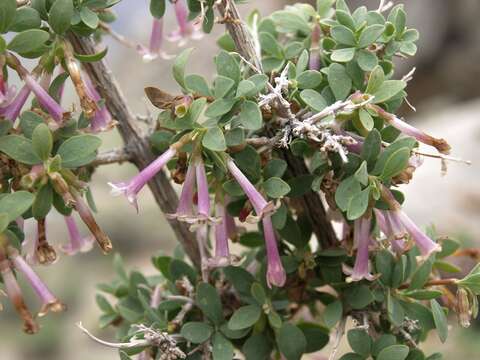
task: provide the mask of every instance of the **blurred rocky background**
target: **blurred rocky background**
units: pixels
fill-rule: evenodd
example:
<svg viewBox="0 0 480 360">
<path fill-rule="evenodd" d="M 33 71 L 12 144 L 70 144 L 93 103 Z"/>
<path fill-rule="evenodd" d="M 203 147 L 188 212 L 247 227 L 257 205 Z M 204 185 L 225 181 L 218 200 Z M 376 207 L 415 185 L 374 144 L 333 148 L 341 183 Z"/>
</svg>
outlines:
<svg viewBox="0 0 480 360">
<path fill-rule="evenodd" d="M 408 87 L 409 99 L 417 109 L 417 113 L 405 108 L 402 115 L 409 121 L 433 135 L 446 138 L 452 146 L 454 156 L 474 160 L 471 166 L 449 162 L 447 175 L 441 176 L 441 165 L 438 160 L 427 158 L 406 191 L 408 212 L 422 225 L 435 224 L 439 232 L 455 235 L 467 245 L 480 245 L 477 240 L 480 234 L 480 162 L 476 157 L 480 140 L 480 62 L 480 2 L 476 0 L 404 0 L 410 26 L 420 30 L 419 52 L 415 58 L 399 65 L 397 72 L 399 78 L 414 66 L 418 69 Z M 99 314 L 95 304 L 95 284 L 113 279 L 112 256 L 103 257 L 97 248 L 89 253 L 71 258 L 63 256 L 54 267 L 41 268 L 40 272 L 52 289 L 70 307 L 66 313 L 49 315 L 41 320 L 42 328 L 39 335 L 32 337 L 21 333 L 21 324 L 8 307 L 0 315 L 0 358 L 7 360 L 111 360 L 119 358 L 116 352 L 91 342 L 74 325 L 81 320 L 86 327 L 104 339 L 113 339 L 113 332 L 98 329 L 97 319 Z M 139 199 L 141 216 L 123 199 L 110 197 L 107 181 L 125 179 L 136 173 L 131 165 L 108 165 L 95 172 L 93 188 L 99 211 L 97 217 L 130 268 L 142 269 L 148 274 L 155 273 L 149 261 L 152 254 L 171 251 L 175 245 L 174 237 L 159 209 L 155 206 L 147 189 Z M 141 115 L 153 111 L 143 93 L 143 87 L 151 85 L 174 92 L 178 92 L 171 74 L 171 61 L 159 60 L 145 65 L 135 52 L 107 38 L 109 49 L 108 60 L 132 108 Z M 135 42 L 148 43 L 150 19 L 146 0 L 124 0 L 115 8 L 119 19 L 112 28 Z M 445 359 L 466 358 L 477 359 L 480 352 L 480 344 L 474 340 L 478 335 L 479 326 L 475 323 L 470 331 L 454 331 L 446 345 L 441 345 L 433 335 L 429 346 L 432 351 L 445 352 Z M 222 31 L 218 26 L 216 32 L 200 41 L 190 43 L 196 50 L 188 65 L 188 72 L 203 74 L 211 79 L 215 39 Z M 61 216 L 51 216 L 48 220 L 48 235 L 50 240 L 57 244 L 67 241 L 65 225 Z M 239 8 L 244 15 L 257 7 L 264 15 L 289 3 L 281 0 L 250 1 Z M 104 135 L 104 150 L 121 145 L 118 136 L 112 133 Z M 362 4 L 376 9 L 378 1 L 349 0 L 351 7 Z M 166 29 L 175 29 L 174 17 L 171 11 L 166 18 Z M 173 54 L 180 51 L 175 45 L 167 44 L 166 51 Z M 27 236 L 35 236 L 31 223 Z M 66 97 L 63 104 L 69 104 L 70 98 Z"/>
</svg>

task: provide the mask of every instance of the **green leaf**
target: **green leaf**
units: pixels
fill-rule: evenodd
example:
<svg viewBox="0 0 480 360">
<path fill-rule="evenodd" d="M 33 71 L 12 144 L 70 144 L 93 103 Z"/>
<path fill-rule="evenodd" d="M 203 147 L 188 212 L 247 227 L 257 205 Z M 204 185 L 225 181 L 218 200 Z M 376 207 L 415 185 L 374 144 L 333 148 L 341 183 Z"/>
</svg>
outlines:
<svg viewBox="0 0 480 360">
<path fill-rule="evenodd" d="M 322 75 L 319 71 L 313 70 L 307 70 L 297 75 L 296 81 L 297 79 L 297 82 L 298 88 L 303 89 L 311 89 L 315 88 L 321 84 L 323 76 Z"/>
<path fill-rule="evenodd" d="M 347 211 L 347 216 L 348 220 L 354 220 L 358 218 L 364 214 L 368 206 L 370 193 L 370 187 L 368 187 L 363 190 L 352 197 L 349 203 Z"/>
<path fill-rule="evenodd" d="M 356 195 L 361 192 L 361 185 L 353 175 L 341 182 L 337 189 L 335 193 L 335 200 L 337 204 L 342 211 L 346 211 L 352 198 Z"/>
<path fill-rule="evenodd" d="M 214 83 L 214 95 L 217 99 L 225 97 L 235 84 L 235 81 L 227 77 L 221 76 L 217 76 Z"/>
<path fill-rule="evenodd" d="M 231 110 L 234 105 L 236 101 L 235 99 L 227 99 L 219 98 L 221 99 L 217 99 L 212 103 L 210 104 L 205 112 L 205 116 L 210 117 L 218 117 L 223 115 L 227 113 Z"/>
<path fill-rule="evenodd" d="M 367 161 L 369 168 L 373 166 L 381 150 L 381 141 L 382 141 L 380 133 L 377 129 L 373 129 L 369 133 L 365 139 L 363 147 L 361 153 L 361 158 Z"/>
<path fill-rule="evenodd" d="M 270 33 L 266 32 L 260 32 L 259 37 L 260 44 L 263 51 L 272 56 L 279 58 L 283 58 L 282 49 L 279 43 L 278 42 Z"/>
<path fill-rule="evenodd" d="M 370 131 L 373 129 L 374 125 L 374 121 L 371 115 L 364 109 L 360 109 L 359 112 L 359 118 L 362 125 L 365 130 Z"/>
<path fill-rule="evenodd" d="M 291 11 L 286 10 L 276 11 L 276 12 L 271 15 L 273 19 L 277 25 L 287 32 L 295 32 L 299 31 L 304 35 L 309 35 L 311 31 L 310 26 L 304 18 L 297 14 Z"/>
<path fill-rule="evenodd" d="M 211 96 L 211 93 L 208 85 L 206 81 L 202 76 L 196 74 L 192 74 L 185 77 L 185 82 L 186 88 L 196 94 L 203 96 Z"/>
<path fill-rule="evenodd" d="M 231 317 L 228 322 L 228 328 L 232 330 L 239 330 L 251 327 L 258 321 L 261 315 L 261 308 L 257 305 L 246 305 L 241 307 L 235 311 Z"/>
<path fill-rule="evenodd" d="M 16 0 L 2 0 L 0 3 L 0 33 L 6 33 L 9 29 L 10 25 L 14 22 L 16 13 L 17 5 Z"/>
<path fill-rule="evenodd" d="M 362 309 L 368 305 L 375 300 L 373 294 L 370 290 L 367 285 L 357 285 L 347 289 L 345 292 L 346 302 L 354 309 Z"/>
<path fill-rule="evenodd" d="M 224 318 L 223 314 L 223 310 L 220 298 L 216 289 L 211 285 L 207 283 L 202 282 L 197 286 L 196 301 L 197 304 L 204 314 L 213 322 L 217 325 L 223 322 Z"/>
<path fill-rule="evenodd" d="M 289 185 L 284 181 L 280 178 L 276 177 L 271 177 L 263 183 L 263 187 L 267 195 L 272 198 L 280 198 L 286 195 L 290 192 L 291 189 Z"/>
<path fill-rule="evenodd" d="M 359 181 L 363 186 L 366 186 L 368 183 L 368 176 L 367 165 L 366 161 L 363 161 L 359 168 L 357 170 L 354 174 L 355 179 Z"/>
<path fill-rule="evenodd" d="M 96 13 L 89 8 L 85 6 L 81 8 L 80 13 L 80 17 L 83 23 L 92 29 L 96 29 L 98 25 L 99 21 L 99 19 Z"/>
<path fill-rule="evenodd" d="M 230 147 L 241 145 L 245 143 L 245 134 L 243 129 L 241 128 L 235 128 L 228 131 L 225 134 L 226 144 L 229 148 Z"/>
<path fill-rule="evenodd" d="M 397 175 L 403 171 L 408 164 L 410 156 L 410 148 L 405 147 L 396 151 L 389 156 L 385 163 L 385 165 L 381 174 L 381 179 L 387 180 Z"/>
<path fill-rule="evenodd" d="M 207 129 L 207 131 L 203 137 L 202 141 L 202 145 L 207 148 L 213 151 L 225 151 L 226 149 L 226 144 L 224 135 L 222 131 L 219 127 L 212 127 Z"/>
<path fill-rule="evenodd" d="M 43 46 L 50 36 L 48 32 L 38 29 L 31 29 L 19 33 L 10 41 L 8 45 L 8 49 L 22 55 L 23 54 L 30 53 L 37 50 Z"/>
<path fill-rule="evenodd" d="M 439 338 L 443 344 L 445 342 L 448 336 L 448 325 L 447 318 L 443 309 L 436 300 L 431 300 L 430 303 L 434 321 L 437 331 Z"/>
<path fill-rule="evenodd" d="M 369 77 L 369 79 L 366 90 L 366 93 L 371 94 L 373 94 L 379 90 L 384 82 L 385 78 L 384 72 L 382 67 L 378 65 L 372 70 L 372 71 Z"/>
<path fill-rule="evenodd" d="M 362 32 L 359 38 L 358 43 L 358 47 L 360 48 L 364 48 L 370 45 L 376 41 L 382 34 L 384 32 L 385 26 L 383 25 L 378 24 L 374 24 L 374 25 L 367 26 Z"/>
<path fill-rule="evenodd" d="M 352 16 L 347 12 L 343 10 L 338 9 L 335 13 L 335 17 L 336 19 L 340 24 L 345 26 L 349 28 L 354 31 L 356 30 L 355 22 Z"/>
<path fill-rule="evenodd" d="M 217 56 L 215 60 L 218 75 L 224 76 L 233 80 L 238 83 L 241 77 L 240 69 L 239 65 L 233 56 L 225 51 L 221 51 Z"/>
<path fill-rule="evenodd" d="M 362 49 L 362 50 L 357 51 L 357 62 L 360 68 L 364 71 L 372 71 L 378 64 L 378 59 L 375 54 L 367 50 Z"/>
<path fill-rule="evenodd" d="M 296 326 L 292 324 L 288 323 L 284 323 L 281 328 L 278 332 L 276 336 L 276 340 L 278 348 L 287 360 L 299 360 L 304 352 L 306 351 L 307 342 L 305 336 L 301 330 Z"/>
<path fill-rule="evenodd" d="M 77 135 L 70 138 L 63 142 L 58 149 L 57 154 L 61 156 L 62 162 L 62 166 L 68 168 L 75 168 L 89 164 L 95 158 L 95 153 L 102 143 L 99 137 L 87 134 L 88 135 Z"/>
<path fill-rule="evenodd" d="M 331 56 L 331 60 L 337 62 L 345 63 L 349 62 L 354 58 L 355 54 L 355 48 L 344 48 L 342 49 L 337 49 L 332 52 Z"/>
<path fill-rule="evenodd" d="M 387 314 L 389 319 L 391 323 L 397 326 L 399 326 L 403 323 L 404 319 L 404 311 L 399 301 L 388 292 L 387 297 Z"/>
<path fill-rule="evenodd" d="M 234 355 L 234 348 L 231 342 L 227 339 L 220 333 L 216 332 L 213 336 L 212 341 L 212 350 L 213 360 L 232 360 Z"/>
<path fill-rule="evenodd" d="M 185 70 L 186 64 L 191 53 L 193 49 L 194 48 L 189 48 L 184 50 L 177 56 L 177 57 L 174 62 L 172 70 L 173 72 L 173 76 L 176 81 L 181 87 L 185 89 L 186 88 L 185 81 Z"/>
<path fill-rule="evenodd" d="M 19 32 L 31 29 L 39 28 L 41 25 L 41 21 L 40 14 L 34 9 L 30 7 L 22 7 L 17 10 L 14 19 L 15 20 L 11 26 L 11 31 Z M 1 24 L 0 27 L 1 30 Z"/>
<path fill-rule="evenodd" d="M 205 323 L 201 322 L 188 322 L 182 326 L 181 332 L 180 332 L 183 337 L 187 340 L 193 343 L 198 344 L 202 343 L 209 339 L 213 332 L 213 328 L 209 325 Z"/>
<path fill-rule="evenodd" d="M 33 149 L 32 142 L 28 139 L 22 136 L 16 135 L 8 135 L 6 136 L 0 137 L 0 151 L 6 154 L 13 159 L 22 163 L 29 165 L 34 165 L 39 164 L 43 161 L 36 155 Z"/>
<path fill-rule="evenodd" d="M 70 27 L 71 21 L 74 11 L 73 0 L 55 0 L 49 11 L 49 23 L 51 27 L 56 33 L 61 35 L 67 31 Z"/>
<path fill-rule="evenodd" d="M 256 282 L 252 284 L 251 289 L 251 293 L 253 297 L 257 302 L 261 306 L 265 304 L 267 300 L 267 296 L 265 291 L 261 285 L 258 283 Z"/>
<path fill-rule="evenodd" d="M 314 323 L 302 323 L 297 326 L 302 330 L 305 337 L 307 344 L 305 351 L 305 353 L 311 353 L 316 352 L 320 350 L 326 346 L 329 342 L 329 334 L 327 329 Z"/>
<path fill-rule="evenodd" d="M 243 97 L 251 97 L 257 94 L 257 90 L 256 86 L 252 81 L 248 80 L 242 80 L 238 85 L 236 93 L 236 98 Z"/>
<path fill-rule="evenodd" d="M 89 63 L 92 62 L 96 62 L 101 60 L 105 57 L 108 52 L 108 47 L 104 47 L 106 48 L 94 54 L 80 54 L 74 53 L 74 57 L 80 61 L 81 62 Z"/>
<path fill-rule="evenodd" d="M 15 220 L 22 215 L 32 206 L 34 199 L 34 195 L 26 191 L 19 191 L 12 193 L 10 193 L 0 198 L 0 213 L 7 213 L 9 217 L 9 223 Z"/>
<path fill-rule="evenodd" d="M 51 132 L 46 124 L 42 123 L 37 126 L 33 132 L 32 137 L 32 147 L 38 157 L 44 161 L 48 159 L 51 153 L 53 146 L 53 138 Z"/>
<path fill-rule="evenodd" d="M 53 200 L 53 191 L 52 187 L 48 184 L 43 186 L 37 192 L 32 207 L 32 212 L 33 216 L 37 219 L 44 219 L 49 212 L 51 208 Z"/>
<path fill-rule="evenodd" d="M 381 275 L 379 279 L 385 286 L 391 286 L 392 280 L 392 275 L 395 262 L 394 258 L 391 252 L 385 249 L 378 252 L 375 257 L 375 268 L 377 273 Z"/>
<path fill-rule="evenodd" d="M 324 311 L 323 316 L 324 321 L 326 326 L 330 328 L 334 327 L 342 317 L 343 313 L 343 306 L 341 301 L 337 300 L 327 305 Z"/>
<path fill-rule="evenodd" d="M 364 360 L 364 357 L 358 354 L 352 353 L 348 353 L 344 355 L 338 360 Z"/>
<path fill-rule="evenodd" d="M 340 64 L 334 63 L 329 66 L 328 73 L 328 82 L 333 93 L 337 101 L 338 100 L 344 100 L 349 95 L 352 85 L 352 80 L 348 75 L 344 66 Z"/>
<path fill-rule="evenodd" d="M 427 281 L 431 273 L 433 264 L 433 259 L 429 258 L 419 266 L 415 272 L 414 272 L 410 283 L 409 290 L 413 290 L 422 288 L 423 286 Z"/>
<path fill-rule="evenodd" d="M 408 357 L 409 350 L 408 346 L 404 345 L 393 345 L 383 349 L 378 355 L 377 360 L 404 360 Z"/>
<path fill-rule="evenodd" d="M 353 31 L 345 26 L 341 25 L 338 25 L 331 28 L 331 35 L 332 37 L 337 43 L 350 46 L 356 46 L 356 40 Z"/>
<path fill-rule="evenodd" d="M 404 291 L 403 294 L 404 295 L 411 298 L 418 300 L 430 300 L 438 297 L 442 295 L 442 291 L 433 290 L 417 289 L 419 290 Z"/>
<path fill-rule="evenodd" d="M 268 360 L 271 352 L 271 345 L 266 335 L 261 333 L 257 333 L 248 338 L 242 347 L 242 351 L 245 356 L 247 360 Z"/>
<path fill-rule="evenodd" d="M 277 177 L 282 177 L 286 170 L 288 165 L 287 164 L 284 160 L 278 159 L 271 159 L 265 166 L 263 169 L 263 174 L 264 178 Z"/>
<path fill-rule="evenodd" d="M 9 222 L 9 217 L 8 213 L 3 212 L 1 213 L 0 214 L 0 233 L 2 233 L 6 230 L 8 226 L 10 221 Z"/>
<path fill-rule="evenodd" d="M 149 5 L 150 12 L 155 18 L 159 19 L 163 17 L 164 16 L 166 7 L 165 0 L 150 0 L 150 7 Z"/>
<path fill-rule="evenodd" d="M 324 98 L 317 91 L 310 89 L 305 89 L 307 90 L 303 90 L 300 94 L 301 99 L 313 110 L 319 112 L 323 110 L 327 105 L 327 104 Z"/>
<path fill-rule="evenodd" d="M 406 87 L 406 82 L 402 80 L 387 80 L 382 83 L 382 85 L 371 95 L 375 96 L 373 103 L 381 103 L 386 101 L 392 98 L 396 95 Z"/>
<path fill-rule="evenodd" d="M 247 129 L 252 130 L 257 130 L 261 128 L 263 119 L 262 114 L 259 107 L 257 103 L 253 101 L 248 100 L 243 102 L 239 115 L 240 119 L 240 123 Z"/>
<path fill-rule="evenodd" d="M 388 334 L 382 334 L 373 344 L 372 349 L 371 351 L 372 355 L 376 357 L 382 350 L 388 347 L 396 344 L 396 339 L 394 335 Z"/>
<path fill-rule="evenodd" d="M 370 354 L 371 351 L 372 341 L 370 337 L 366 331 L 362 329 L 353 329 L 347 332 L 347 338 L 350 346 L 354 352 L 366 357 Z"/>
</svg>

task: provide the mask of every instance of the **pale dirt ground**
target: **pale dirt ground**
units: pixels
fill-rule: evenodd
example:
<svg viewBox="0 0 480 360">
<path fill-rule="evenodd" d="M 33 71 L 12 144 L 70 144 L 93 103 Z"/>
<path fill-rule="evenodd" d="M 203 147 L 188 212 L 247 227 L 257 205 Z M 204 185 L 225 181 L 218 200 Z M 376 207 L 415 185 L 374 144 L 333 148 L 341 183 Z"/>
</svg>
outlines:
<svg viewBox="0 0 480 360">
<path fill-rule="evenodd" d="M 111 331 L 100 331 L 97 325 L 98 311 L 94 301 L 95 284 L 111 279 L 111 256 L 105 258 L 95 249 L 88 254 L 72 258 L 62 257 L 54 267 L 40 269 L 40 273 L 48 282 L 52 290 L 69 305 L 69 310 L 66 314 L 49 316 L 42 320 L 43 329 L 38 336 L 33 337 L 22 334 L 16 318 L 8 311 L 0 314 L 0 360 L 79 360 L 92 359 L 113 360 L 118 358 L 115 351 L 109 350 L 91 342 L 75 328 L 74 323 L 81 320 L 85 326 L 104 339 L 113 339 Z M 479 212 L 480 206 L 480 166 L 477 161 L 470 167 L 452 163 L 445 178 L 440 176 L 440 164 L 438 160 L 426 159 L 425 163 L 417 172 L 413 183 L 405 190 L 408 200 L 406 206 L 407 211 L 421 225 L 435 224 L 440 231 L 459 234 L 469 242 L 480 234 Z M 137 215 L 123 198 L 113 198 L 108 195 L 107 181 L 127 178 L 135 173 L 135 169 L 129 165 L 103 167 L 95 174 L 93 187 L 99 209 L 98 220 L 110 235 L 118 251 L 123 254 L 129 267 L 139 269 L 145 269 L 146 273 L 154 273 L 149 261 L 151 255 L 161 251 L 170 252 L 174 245 L 174 238 L 161 213 L 155 206 L 148 191 L 144 191 L 139 199 L 141 216 Z M 453 155 L 473 160 L 478 153 L 477 146 L 480 139 L 480 124 L 477 117 L 480 112 L 480 100 L 460 104 L 452 103 L 451 99 L 438 97 L 420 105 L 418 114 L 408 114 L 408 119 L 416 122 L 418 126 L 433 134 L 447 138 L 453 147 Z M 114 43 L 109 42 L 111 51 L 108 58 L 130 104 L 135 111 L 143 113 L 150 108 L 143 94 L 143 86 L 153 85 L 175 92 L 175 85 L 170 72 L 171 61 L 160 61 L 144 64 L 131 50 L 123 49 Z M 121 18 L 130 17 L 117 26 L 117 30 L 139 41 L 147 41 L 150 24 L 144 6 L 132 6 L 132 2 L 125 1 L 117 8 Z M 428 347 L 435 351 L 447 351 L 446 359 L 468 357 L 478 359 L 478 342 L 472 341 L 474 332 L 462 337 L 456 333 L 446 345 L 441 345 L 434 335 Z M 188 72 L 210 76 L 212 69 L 211 55 L 215 49 L 213 38 L 188 45 L 197 47 L 188 67 Z M 417 8 L 419 2 L 407 1 L 413 21 L 422 25 L 422 43 L 430 51 L 437 46 L 434 34 L 442 31 L 442 23 L 426 27 Z M 53 216 L 48 223 L 49 238 L 58 244 L 66 239 L 66 229 L 60 216 Z M 105 138 L 104 150 L 120 145 L 118 135 L 108 134 Z M 429 1 L 421 2 L 429 11 L 428 17 L 435 18 L 441 10 Z M 254 5 L 263 9 L 270 6 L 280 7 L 280 1 L 251 1 Z M 176 52 L 176 47 L 169 45 L 170 52 Z M 343 343 L 341 351 L 348 349 Z"/>
</svg>

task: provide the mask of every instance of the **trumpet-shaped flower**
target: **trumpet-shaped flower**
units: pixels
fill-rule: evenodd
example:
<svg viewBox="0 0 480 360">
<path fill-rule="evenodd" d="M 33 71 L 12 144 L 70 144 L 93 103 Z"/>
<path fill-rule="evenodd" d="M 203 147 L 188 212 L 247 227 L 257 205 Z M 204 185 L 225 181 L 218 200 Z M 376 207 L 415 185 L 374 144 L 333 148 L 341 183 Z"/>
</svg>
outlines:
<svg viewBox="0 0 480 360">
<path fill-rule="evenodd" d="M 173 55 L 170 55 L 162 51 L 163 37 L 163 32 L 164 24 L 162 19 L 153 18 L 151 33 L 150 38 L 149 47 L 141 45 L 137 45 L 137 50 L 142 57 L 143 61 L 147 63 L 152 61 L 160 57 L 164 59 L 170 59 L 174 57 Z"/>
<path fill-rule="evenodd" d="M 271 202 L 267 202 L 264 197 L 260 193 L 236 165 L 232 159 L 227 159 L 227 165 L 228 169 L 237 182 L 243 190 L 247 196 L 255 211 L 258 217 L 261 218 L 274 212 L 275 208 L 274 204 Z"/>
<path fill-rule="evenodd" d="M 203 35 L 200 29 L 199 24 L 194 24 L 188 20 L 188 10 L 184 0 L 176 0 L 174 4 L 174 9 L 179 29 L 168 34 L 167 39 L 172 42 L 178 42 L 178 46 L 183 46 L 186 42 L 188 38 L 196 39 L 200 39 Z"/>
<path fill-rule="evenodd" d="M 97 109 L 94 116 L 90 121 L 90 127 L 91 131 L 95 133 L 105 131 L 111 129 L 114 124 L 110 113 L 104 104 L 99 104 L 101 97 L 97 91 L 88 75 L 85 72 L 83 77 L 85 84 L 85 88 L 87 95 L 97 104 Z"/>
<path fill-rule="evenodd" d="M 40 317 L 45 315 L 48 311 L 57 312 L 63 311 L 65 307 L 51 292 L 46 285 L 34 271 L 21 256 L 16 249 L 9 248 L 9 256 L 15 268 L 23 274 L 39 298 L 42 302 L 42 307 L 39 313 Z"/>
<path fill-rule="evenodd" d="M 286 279 L 286 273 L 283 267 L 277 246 L 277 242 L 272 222 L 270 216 L 266 216 L 262 219 L 267 257 L 267 283 L 270 288 L 274 285 L 278 287 L 284 286 Z"/>
<path fill-rule="evenodd" d="M 374 280 L 375 278 L 369 271 L 369 246 L 371 242 L 370 229 L 370 219 L 364 217 L 357 219 L 354 223 L 354 242 L 357 247 L 357 253 L 355 263 L 352 274 L 351 273 L 350 281 L 359 281 L 363 279 L 366 279 L 370 281 Z"/>
<path fill-rule="evenodd" d="M 69 233 L 70 241 L 68 244 L 62 246 L 62 250 L 69 255 L 73 255 L 79 252 L 85 252 L 89 251 L 92 247 L 94 240 L 93 235 L 86 236 L 82 236 L 72 215 L 64 217 L 67 227 Z"/>
<path fill-rule="evenodd" d="M 64 112 L 62 108 L 48 93 L 35 79 L 32 75 L 28 74 L 24 76 L 25 85 L 34 93 L 37 99 L 40 104 L 51 116 L 54 120 L 58 123 L 62 122 Z"/>
<path fill-rule="evenodd" d="M 113 183 L 111 182 L 107 183 L 112 187 L 111 194 L 115 196 L 121 195 L 125 195 L 127 199 L 136 209 L 138 213 L 137 195 L 143 188 L 175 155 L 177 151 L 175 148 L 171 147 L 161 155 L 154 161 L 146 167 L 138 174 L 128 182 Z"/>
<path fill-rule="evenodd" d="M 15 122 L 27 100 L 29 96 L 31 91 L 28 86 L 24 85 L 13 99 L 5 106 L 0 108 L 0 116 L 12 122 Z"/>
</svg>

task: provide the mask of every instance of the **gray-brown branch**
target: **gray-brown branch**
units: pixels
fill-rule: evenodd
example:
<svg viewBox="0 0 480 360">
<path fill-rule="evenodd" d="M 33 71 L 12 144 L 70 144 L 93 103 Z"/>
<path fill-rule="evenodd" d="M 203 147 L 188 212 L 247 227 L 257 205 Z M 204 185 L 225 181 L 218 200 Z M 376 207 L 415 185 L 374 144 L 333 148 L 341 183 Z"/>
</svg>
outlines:
<svg viewBox="0 0 480 360">
<path fill-rule="evenodd" d="M 140 170 L 146 167 L 156 158 L 151 149 L 146 138 L 142 136 L 142 131 L 135 125 L 136 117 L 128 107 L 123 95 L 110 69 L 103 60 L 96 62 L 84 64 L 86 70 L 97 90 L 104 99 L 106 106 L 112 115 L 118 122 L 118 129 L 133 164 Z M 156 201 L 163 213 L 175 213 L 178 201 L 176 193 L 165 173 L 161 171 L 148 184 Z M 177 238 L 183 246 L 186 253 L 198 269 L 201 265 L 200 254 L 194 235 L 184 224 L 174 220 L 168 220 Z M 83 54 L 92 54 L 96 53 L 93 41 L 89 38 L 79 37 L 74 34 L 69 34 L 69 39 L 73 46 L 76 53 Z"/>
<path fill-rule="evenodd" d="M 235 4 L 232 0 L 221 0 L 217 6 L 221 16 L 225 19 L 227 29 L 234 41 L 238 52 L 258 69 L 261 69 L 261 60 L 257 56 L 251 34 L 240 16 Z M 334 245 L 338 242 L 331 223 L 327 218 L 326 211 L 319 194 L 311 191 L 300 198 L 302 208 L 305 214 L 309 219 L 312 225 L 313 231 L 323 249 Z M 288 150 L 281 150 L 280 152 L 283 159 L 287 162 L 289 173 L 294 177 L 305 175 L 310 173 L 303 159 L 296 157 Z M 280 114 L 284 114 L 287 109 L 279 108 L 274 110 Z M 270 138 L 275 135 L 273 131 L 269 131 Z M 283 106 L 277 102 L 279 107 Z"/>
</svg>

